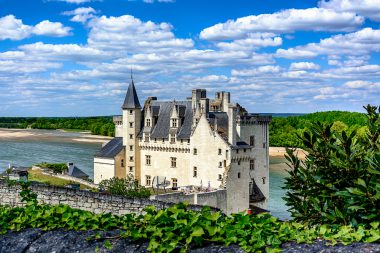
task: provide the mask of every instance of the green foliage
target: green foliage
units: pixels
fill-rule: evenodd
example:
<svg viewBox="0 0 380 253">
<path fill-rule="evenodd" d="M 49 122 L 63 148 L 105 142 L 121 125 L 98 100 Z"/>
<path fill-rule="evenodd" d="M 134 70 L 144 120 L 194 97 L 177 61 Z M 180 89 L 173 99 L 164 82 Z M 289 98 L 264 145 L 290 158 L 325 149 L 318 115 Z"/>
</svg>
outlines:
<svg viewBox="0 0 380 253">
<path fill-rule="evenodd" d="M 85 130 L 89 131 L 93 134 L 108 136 L 114 136 L 115 127 L 111 117 L 82 117 L 48 118 L 41 118 L 9 117 L 0 117 L 0 127 L 7 128 L 25 128 L 30 127 L 34 129 L 64 129 Z"/>
<path fill-rule="evenodd" d="M 63 163 L 56 164 L 42 163 L 40 164 L 35 165 L 42 168 L 46 168 L 51 170 L 55 173 L 61 173 L 68 169 L 67 165 Z"/>
<path fill-rule="evenodd" d="M 289 190 L 286 195 L 285 199 L 295 220 L 316 223 L 350 224 L 354 226 L 358 224 L 373 224 L 379 221 L 380 211 L 380 108 L 368 105 L 365 109 L 367 110 L 367 127 L 362 136 L 358 136 L 355 131 L 350 133 L 340 128 L 333 129 L 333 124 L 323 124 L 319 122 L 312 124 L 308 130 L 300 138 L 308 154 L 305 161 L 300 161 L 289 148 L 286 157 L 292 170 L 288 172 L 291 176 L 286 179 L 285 188 Z"/>
<path fill-rule="evenodd" d="M 115 195 L 119 195 L 129 197 L 133 197 L 148 198 L 150 195 L 150 190 L 140 185 L 137 180 L 136 181 L 130 173 L 125 179 L 115 177 L 107 180 L 102 180 L 99 185 L 99 188 L 107 191 Z"/>
<path fill-rule="evenodd" d="M 269 138 L 270 146 L 285 147 L 304 147 L 303 143 L 297 136 L 310 129 L 311 125 L 316 122 L 322 122 L 325 124 L 333 124 L 333 129 L 339 131 L 345 130 L 350 133 L 366 125 L 366 119 L 364 114 L 354 112 L 332 111 L 328 112 L 320 112 L 299 116 L 295 116 L 283 118 L 273 118 L 270 124 Z"/>
</svg>

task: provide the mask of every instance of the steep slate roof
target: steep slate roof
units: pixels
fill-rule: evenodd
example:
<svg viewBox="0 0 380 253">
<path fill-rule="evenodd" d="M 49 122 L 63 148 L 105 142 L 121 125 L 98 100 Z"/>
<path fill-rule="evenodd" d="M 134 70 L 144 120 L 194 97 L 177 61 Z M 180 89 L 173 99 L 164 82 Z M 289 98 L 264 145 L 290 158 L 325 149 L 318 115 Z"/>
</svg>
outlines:
<svg viewBox="0 0 380 253">
<path fill-rule="evenodd" d="M 133 79 L 132 80 L 128 88 L 128 89 L 124 102 L 122 106 L 122 109 L 141 109 L 141 107 L 137 94 L 134 84 Z"/>
<path fill-rule="evenodd" d="M 209 112 L 208 116 L 208 120 L 211 127 L 214 131 L 215 123 L 215 119 L 216 121 L 217 127 L 217 131 L 218 133 L 223 139 L 228 140 L 228 117 L 227 113 L 223 112 Z"/>
<path fill-rule="evenodd" d="M 181 118 L 182 124 L 180 128 L 177 133 L 177 139 L 189 139 L 191 134 L 192 122 L 193 114 L 192 109 L 192 105 L 191 101 L 165 101 L 161 102 L 157 101 L 152 101 L 151 105 L 153 110 L 153 115 L 158 117 L 157 121 L 151 133 L 151 138 L 168 138 L 170 130 L 170 119 L 172 111 L 174 108 L 174 106 L 178 106 L 179 111 L 179 115 Z"/>
<path fill-rule="evenodd" d="M 88 175 L 81 170 L 73 164 L 69 166 L 68 171 L 68 175 L 79 178 L 87 178 L 90 176 Z"/>
<path fill-rule="evenodd" d="M 104 146 L 102 148 L 95 156 L 95 157 L 112 158 L 113 158 L 122 151 L 123 147 L 123 138 L 121 137 L 115 137 Z"/>
</svg>

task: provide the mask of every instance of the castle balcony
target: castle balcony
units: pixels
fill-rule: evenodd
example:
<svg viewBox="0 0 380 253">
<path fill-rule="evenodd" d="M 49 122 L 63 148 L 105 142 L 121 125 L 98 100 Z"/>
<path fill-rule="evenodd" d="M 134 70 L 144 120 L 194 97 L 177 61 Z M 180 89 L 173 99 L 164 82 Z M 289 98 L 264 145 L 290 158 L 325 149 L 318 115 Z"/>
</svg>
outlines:
<svg viewBox="0 0 380 253">
<path fill-rule="evenodd" d="M 149 142 L 140 142 L 139 145 L 141 150 L 157 151 L 164 152 L 169 152 L 186 153 L 190 153 L 190 148 L 186 145 L 180 143 L 176 144 L 158 143 L 160 142 L 155 143 Z"/>
</svg>

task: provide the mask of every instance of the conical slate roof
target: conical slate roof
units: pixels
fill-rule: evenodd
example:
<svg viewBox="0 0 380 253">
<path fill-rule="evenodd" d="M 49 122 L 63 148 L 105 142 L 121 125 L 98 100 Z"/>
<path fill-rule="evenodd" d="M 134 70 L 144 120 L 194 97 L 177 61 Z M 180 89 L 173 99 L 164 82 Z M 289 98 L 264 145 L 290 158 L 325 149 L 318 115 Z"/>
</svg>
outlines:
<svg viewBox="0 0 380 253">
<path fill-rule="evenodd" d="M 122 109 L 141 109 L 141 107 L 137 94 L 134 84 L 133 79 L 132 79 L 127 92 L 124 102 L 122 106 Z"/>
</svg>

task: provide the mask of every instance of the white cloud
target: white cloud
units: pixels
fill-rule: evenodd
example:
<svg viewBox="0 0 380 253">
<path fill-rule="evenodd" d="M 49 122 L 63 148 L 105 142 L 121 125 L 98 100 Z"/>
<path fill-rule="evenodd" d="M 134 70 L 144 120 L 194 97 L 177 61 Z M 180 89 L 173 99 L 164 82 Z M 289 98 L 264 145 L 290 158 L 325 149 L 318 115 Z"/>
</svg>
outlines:
<svg viewBox="0 0 380 253">
<path fill-rule="evenodd" d="M 235 40 L 231 42 L 221 42 L 217 43 L 217 47 L 218 47 L 223 50 L 232 51 L 248 51 L 260 48 L 261 47 L 279 46 L 282 45 L 282 38 L 275 35 L 276 34 L 270 33 L 256 33 L 252 34 L 249 34 L 246 39 Z"/>
<path fill-rule="evenodd" d="M 319 43 L 310 43 L 306 45 L 302 46 L 298 46 L 294 48 L 284 49 L 278 49 L 276 53 L 277 57 L 292 59 L 306 58 L 310 58 L 314 57 L 318 55 L 329 54 L 337 55 L 341 54 L 345 55 L 360 55 L 367 54 L 371 52 L 380 52 L 380 30 L 369 28 L 365 28 L 354 33 L 342 34 L 336 35 L 326 39 L 322 39 Z"/>
<path fill-rule="evenodd" d="M 354 81 L 349 81 L 344 84 L 345 86 L 356 89 L 358 88 L 362 88 L 369 87 L 372 83 L 372 82 L 360 80 L 356 80 Z"/>
<path fill-rule="evenodd" d="M 380 0 L 332 0 L 328 1 L 324 0 L 320 2 L 319 1 L 319 6 L 325 8 L 343 12 L 354 12 L 360 15 L 367 17 L 376 21 L 380 21 Z"/>
<path fill-rule="evenodd" d="M 263 14 L 255 16 L 253 15 L 240 18 L 236 20 L 230 20 L 224 23 L 220 23 L 202 30 L 199 36 L 203 39 L 210 40 L 240 39 L 245 38 L 247 34 L 257 32 L 263 32 L 286 33 L 297 31 L 352 31 L 363 23 L 364 19 L 356 14 L 347 12 L 338 13 L 332 10 L 320 8 L 311 8 L 307 9 L 289 9 L 271 14 Z"/>
<path fill-rule="evenodd" d="M 265 66 L 261 66 L 257 68 L 249 69 L 237 70 L 233 69 L 230 73 L 234 76 L 256 76 L 262 74 L 268 74 L 276 73 L 280 72 L 281 68 L 279 66 L 267 65 Z"/>
<path fill-rule="evenodd" d="M 9 15 L 4 17 L 0 18 L 0 40 L 10 39 L 11 40 L 21 40 L 29 37 L 33 35 L 41 35 L 57 37 L 67 36 L 71 34 L 70 33 L 71 28 L 63 26 L 63 24 L 59 22 L 52 22 L 48 20 L 45 20 L 39 23 L 36 26 L 24 25 L 21 19 L 17 19 L 14 15 Z"/>
<path fill-rule="evenodd" d="M 161 23 L 157 24 L 151 21 L 144 22 L 139 19 L 129 15 L 125 15 L 118 17 L 109 17 L 103 16 L 98 18 L 92 19 L 89 25 L 91 29 L 89 34 L 88 43 L 91 47 L 100 48 L 110 50 L 125 50 L 129 53 L 140 51 L 151 51 L 153 52 L 169 50 L 183 50 L 192 48 L 194 44 L 191 39 L 180 39 L 176 38 L 172 31 L 172 26 L 167 23 Z"/>
<path fill-rule="evenodd" d="M 291 70 L 316 70 L 320 69 L 320 67 L 319 65 L 312 62 L 294 62 L 293 64 L 292 62 L 289 68 Z"/>
<path fill-rule="evenodd" d="M 91 7 L 81 7 L 71 11 L 66 11 L 62 13 L 62 15 L 69 16 L 73 16 L 70 20 L 74 22 L 86 23 L 88 20 L 94 18 L 97 11 L 96 11 Z"/>
<path fill-rule="evenodd" d="M 99 1 L 103 1 L 101 0 L 50 0 L 53 1 L 57 1 L 64 2 L 72 4 L 81 4 L 85 3 Z"/>
<path fill-rule="evenodd" d="M 168 3 L 173 3 L 176 1 L 174 0 L 157 0 L 157 2 Z M 156 1 L 154 0 L 143 0 L 144 3 L 153 3 Z"/>
</svg>

